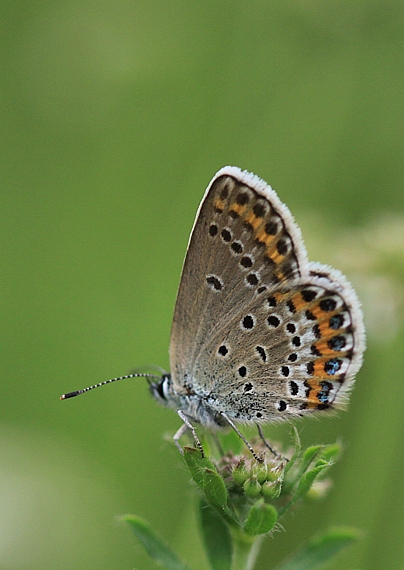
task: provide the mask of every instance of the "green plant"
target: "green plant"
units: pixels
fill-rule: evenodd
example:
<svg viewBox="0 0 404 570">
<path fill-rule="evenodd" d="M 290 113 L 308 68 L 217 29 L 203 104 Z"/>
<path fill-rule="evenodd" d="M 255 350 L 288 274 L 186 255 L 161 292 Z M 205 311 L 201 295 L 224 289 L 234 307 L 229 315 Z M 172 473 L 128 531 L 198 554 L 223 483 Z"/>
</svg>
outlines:
<svg viewBox="0 0 404 570">
<path fill-rule="evenodd" d="M 285 513 L 308 495 L 318 493 L 324 483 L 324 476 L 341 452 L 339 444 L 310 446 L 302 450 L 297 430 L 293 428 L 294 442 L 294 452 L 289 460 L 282 456 L 275 456 L 271 459 L 265 458 L 264 442 L 254 444 L 263 461 L 230 452 L 224 453 L 215 461 L 201 456 L 200 449 L 184 446 L 184 459 L 194 482 L 200 491 L 198 505 L 201 531 L 208 561 L 212 570 L 252 570 L 264 537 L 274 531 Z M 311 570 L 323 565 L 342 549 L 358 538 L 358 531 L 346 528 L 333 528 L 315 537 L 275 570 Z M 122 516 L 153 560 L 168 570 L 190 570 L 139 517 L 132 515 Z"/>
</svg>

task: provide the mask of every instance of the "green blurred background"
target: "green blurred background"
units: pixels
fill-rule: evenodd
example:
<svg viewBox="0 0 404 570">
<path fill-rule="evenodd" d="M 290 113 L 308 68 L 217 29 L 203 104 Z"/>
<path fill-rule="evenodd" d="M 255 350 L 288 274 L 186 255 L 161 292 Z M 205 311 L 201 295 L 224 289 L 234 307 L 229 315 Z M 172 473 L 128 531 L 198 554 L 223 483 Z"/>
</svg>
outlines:
<svg viewBox="0 0 404 570">
<path fill-rule="evenodd" d="M 353 525 L 365 531 L 364 540 L 342 555 L 330 569 L 395 569 L 404 567 L 403 338 L 404 236 L 404 5 L 402 0 L 288 1 L 180 1 L 74 0 L 61 2 L 15 1 L 0 5 L 1 284 L 0 569 L 147 569 L 153 567 L 127 528 L 116 522 L 117 515 L 133 512 L 145 517 L 196 570 L 207 569 L 197 533 L 189 478 L 173 445 L 163 437 L 179 428 L 177 416 L 153 403 L 145 381 L 124 382 L 63 403 L 58 395 L 128 372 L 132 367 L 153 363 L 169 368 L 168 349 L 171 320 L 182 262 L 196 209 L 210 179 L 220 167 L 230 163 L 254 172 L 268 181 L 292 210 L 304 234 L 310 258 L 337 266 L 352 280 L 363 302 L 368 332 L 368 351 L 347 413 L 335 418 L 298 423 L 304 444 L 343 441 L 346 453 L 332 473 L 334 484 L 325 500 L 306 505 L 283 521 L 285 530 L 266 541 L 257 569 L 269 569 L 319 529 L 332 525 Z M 267 427 L 270 439 L 287 442 L 290 427 Z"/>
</svg>

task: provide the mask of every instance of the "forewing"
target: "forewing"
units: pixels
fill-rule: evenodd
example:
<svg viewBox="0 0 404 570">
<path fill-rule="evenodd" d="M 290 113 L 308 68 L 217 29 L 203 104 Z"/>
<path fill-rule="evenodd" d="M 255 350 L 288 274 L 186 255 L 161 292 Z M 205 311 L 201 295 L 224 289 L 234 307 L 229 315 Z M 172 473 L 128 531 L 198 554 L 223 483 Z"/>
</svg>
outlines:
<svg viewBox="0 0 404 570">
<path fill-rule="evenodd" d="M 210 379 L 194 377 L 194 372 L 203 363 L 207 365 L 209 360 L 207 349 L 213 335 L 238 315 L 242 309 L 267 290 L 280 286 L 288 281 L 309 275 L 307 257 L 300 232 L 290 212 L 268 185 L 257 177 L 233 167 L 224 167 L 213 179 L 206 192 L 198 211 L 184 263 L 173 320 L 170 349 L 171 373 L 176 390 L 186 392 L 191 378 L 193 383 L 202 391 L 210 387 Z"/>
</svg>

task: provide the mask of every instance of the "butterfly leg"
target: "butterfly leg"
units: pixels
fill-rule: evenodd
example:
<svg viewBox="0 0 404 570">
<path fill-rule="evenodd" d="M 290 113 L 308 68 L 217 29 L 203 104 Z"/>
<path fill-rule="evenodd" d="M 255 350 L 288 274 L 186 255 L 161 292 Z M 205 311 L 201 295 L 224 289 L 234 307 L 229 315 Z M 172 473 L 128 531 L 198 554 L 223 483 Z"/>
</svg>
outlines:
<svg viewBox="0 0 404 570">
<path fill-rule="evenodd" d="M 253 456 L 256 460 L 257 461 L 261 463 L 263 462 L 263 458 L 257 455 L 254 450 L 250 444 L 244 436 L 238 429 L 237 427 L 227 414 L 224 412 L 220 412 L 221 416 L 223 417 L 236 433 L 245 444 Z"/>
<path fill-rule="evenodd" d="M 271 446 L 267 441 L 263 433 L 261 426 L 259 424 L 255 424 L 257 425 L 258 432 L 261 439 L 264 444 L 270 451 L 275 457 L 279 458 L 283 458 L 284 457 L 271 447 Z"/>
<path fill-rule="evenodd" d="M 196 445 L 200 451 L 203 459 L 205 456 L 204 451 L 201 443 L 197 435 L 194 427 L 189 420 L 188 416 L 181 411 L 183 410 L 177 410 L 177 413 L 181 419 L 184 423 L 179 429 L 174 436 L 174 442 L 176 446 L 179 450 L 181 454 L 183 454 L 183 450 L 179 443 L 180 438 L 188 429 L 191 431 Z"/>
<path fill-rule="evenodd" d="M 180 439 L 188 429 L 188 427 L 184 422 L 177 431 L 173 437 L 174 442 L 177 448 L 180 452 L 182 454 L 183 454 L 183 450 L 179 442 Z"/>
</svg>

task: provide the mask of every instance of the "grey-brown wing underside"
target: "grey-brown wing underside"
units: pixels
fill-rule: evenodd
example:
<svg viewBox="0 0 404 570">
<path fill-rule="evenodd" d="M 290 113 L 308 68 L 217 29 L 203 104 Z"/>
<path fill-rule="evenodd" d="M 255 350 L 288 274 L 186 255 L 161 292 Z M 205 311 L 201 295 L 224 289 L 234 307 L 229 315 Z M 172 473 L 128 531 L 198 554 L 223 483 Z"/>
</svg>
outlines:
<svg viewBox="0 0 404 570">
<path fill-rule="evenodd" d="M 258 295 L 290 280 L 308 275 L 308 262 L 300 231 L 288 209 L 269 186 L 257 177 L 233 167 L 224 167 L 213 179 L 206 192 L 199 209 L 191 236 L 183 268 L 174 315 L 170 347 L 171 373 L 176 390 L 185 392 L 187 380 L 193 373 L 199 360 L 206 362 L 210 359 L 205 353 L 212 337 L 226 320 L 230 323 L 233 318 Z M 204 379 L 195 379 L 200 390 L 207 390 Z"/>
</svg>

